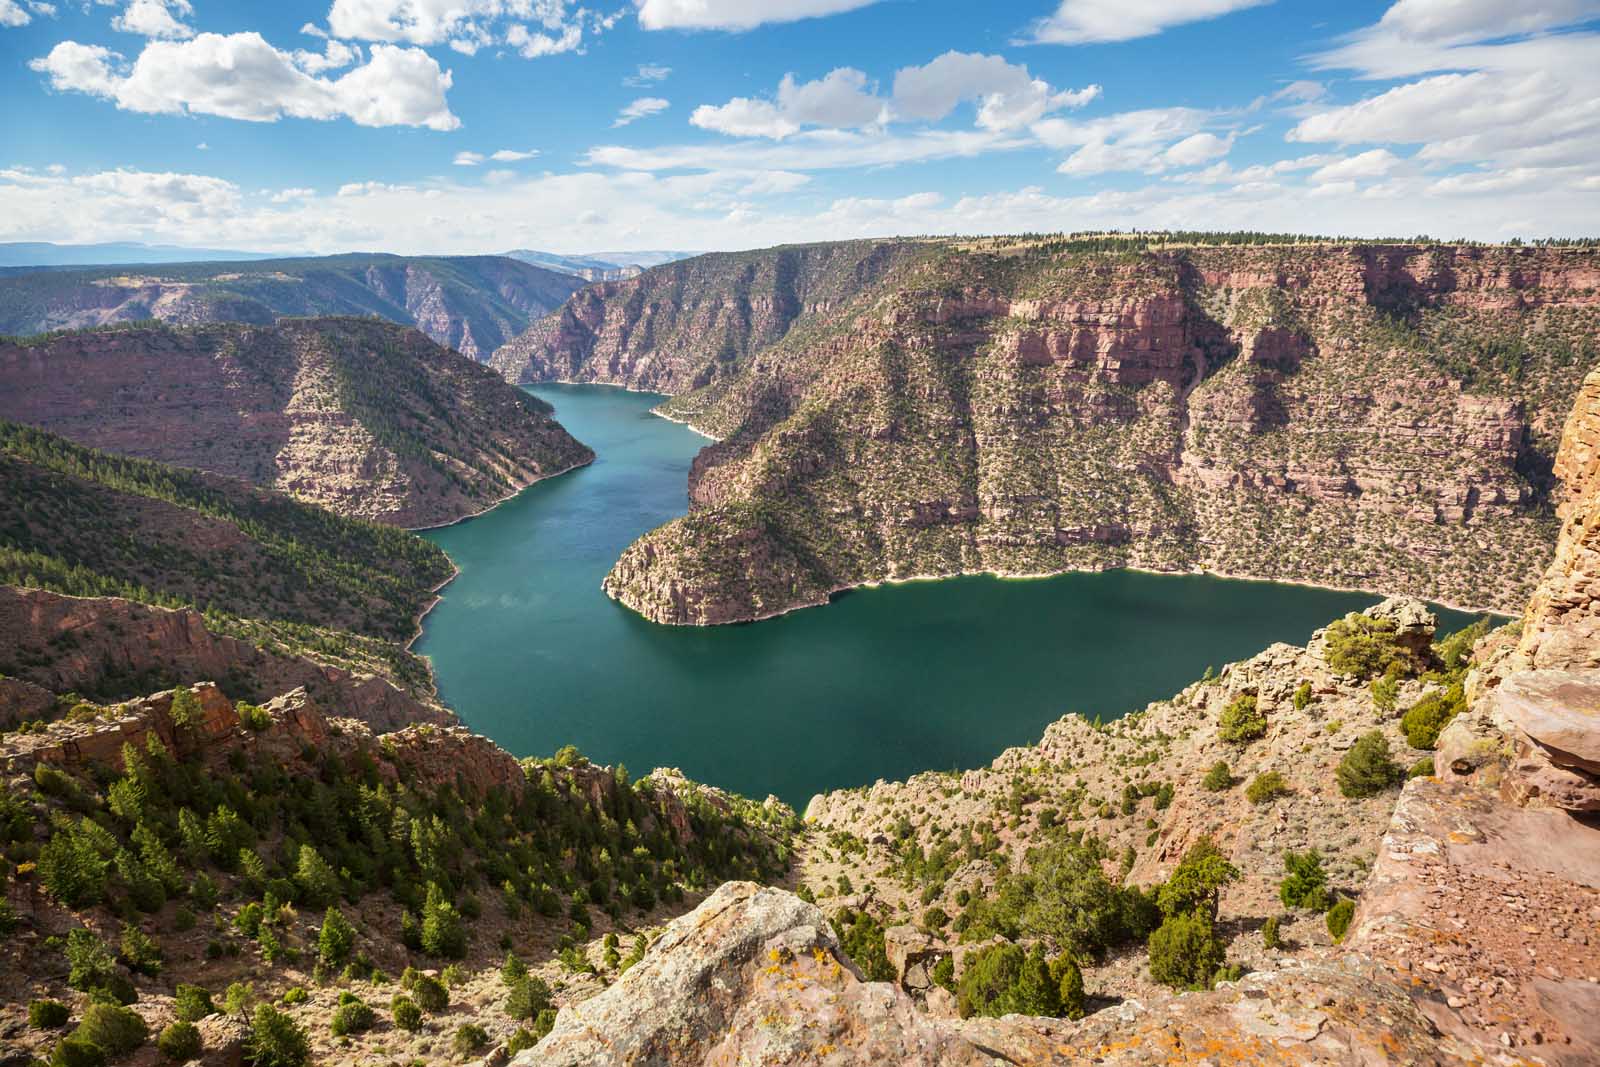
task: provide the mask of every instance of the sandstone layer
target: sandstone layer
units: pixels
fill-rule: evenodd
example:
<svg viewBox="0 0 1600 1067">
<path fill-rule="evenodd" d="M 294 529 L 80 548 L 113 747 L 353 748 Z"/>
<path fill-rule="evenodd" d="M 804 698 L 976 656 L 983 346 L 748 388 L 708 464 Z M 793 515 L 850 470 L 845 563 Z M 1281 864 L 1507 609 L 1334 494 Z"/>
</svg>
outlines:
<svg viewBox="0 0 1600 1067">
<path fill-rule="evenodd" d="M 1078 251 L 1069 241 L 945 242 L 827 245 L 695 260 L 581 292 L 490 361 L 513 380 L 595 380 L 674 393 L 661 410 L 721 440 L 702 451 L 690 475 L 690 514 L 643 537 L 626 551 L 605 584 L 612 596 L 657 622 L 705 624 L 753 619 L 824 601 L 835 591 L 869 581 L 972 572 L 1035 574 L 1119 566 L 1216 572 L 1405 593 L 1477 608 L 1518 611 L 1554 547 L 1550 469 L 1563 416 L 1600 350 L 1600 262 L 1592 250 L 1397 245 L 1204 247 L 1136 253 Z"/>
<path fill-rule="evenodd" d="M 0 334 L 23 335 L 153 319 L 176 325 L 233 322 L 267 325 L 289 316 L 363 315 L 414 326 L 438 343 L 480 361 L 583 286 L 582 278 L 501 256 L 405 257 L 389 255 L 343 255 L 318 258 L 49 271 L 0 277 Z"/>
<path fill-rule="evenodd" d="M 76 333 L 0 345 L 0 417 L 39 426 L 92 448 L 237 477 L 347 515 L 408 527 L 438 526 L 481 511 L 531 483 L 592 460 L 592 453 L 563 430 L 542 403 L 414 330 L 371 320 L 337 318 L 286 321 L 275 326 L 208 325 L 182 329 L 140 327 Z"/>
</svg>

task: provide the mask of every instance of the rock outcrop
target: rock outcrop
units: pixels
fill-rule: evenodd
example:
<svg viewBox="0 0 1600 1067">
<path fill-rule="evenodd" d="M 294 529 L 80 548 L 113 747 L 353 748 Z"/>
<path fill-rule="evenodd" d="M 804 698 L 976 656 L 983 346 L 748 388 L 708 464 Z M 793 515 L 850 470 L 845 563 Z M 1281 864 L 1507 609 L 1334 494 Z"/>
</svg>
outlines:
<svg viewBox="0 0 1600 1067">
<path fill-rule="evenodd" d="M 343 315 L 375 316 L 417 328 L 438 343 L 480 361 L 580 288 L 583 278 L 500 256 L 420 257 L 367 254 L 316 258 L 51 271 L 0 277 L 0 334 L 23 335 L 151 319 L 175 325 L 233 322 L 267 325 L 288 316 Z"/>
<path fill-rule="evenodd" d="M 1071 1064 L 1148 1065 L 1200 1062 L 1349 1065 L 1394 1062 L 1437 1064 L 1472 1062 L 1466 1048 L 1451 1040 L 1439 1041 L 1425 1017 L 1396 987 L 1356 969 L 1296 968 L 1249 978 L 1214 993 L 1127 1004 L 1079 1022 L 1011 1016 L 962 1022 L 929 1018 L 896 984 L 863 982 L 819 910 L 789 894 L 747 883 L 726 883 L 687 916 L 672 922 L 642 960 L 606 992 L 563 1011 L 549 1037 L 508 1062 L 518 1067 L 700 1067 L 704 1065 L 802 1063 L 836 1067 L 876 1064 L 919 1065 Z"/>
<path fill-rule="evenodd" d="M 1548 473 L 1564 413 L 1600 350 L 1600 261 L 1593 250 L 1396 245 L 1203 247 L 1132 254 L 1077 250 L 1069 241 L 1014 240 L 807 247 L 701 258 L 585 290 L 490 361 L 512 379 L 601 381 L 674 393 L 661 411 L 717 438 L 691 470 L 690 514 L 639 539 L 618 562 L 605 587 L 617 599 L 657 622 L 703 624 L 754 619 L 825 601 L 835 591 L 869 581 L 971 572 L 1035 574 L 1119 566 L 1217 572 L 1397 592 L 1505 612 L 1521 608 L 1553 547 Z M 790 275 L 812 283 L 803 291 L 779 284 Z"/>
<path fill-rule="evenodd" d="M 369 319 L 332 318 L 285 321 L 275 326 L 207 325 L 184 329 L 139 327 L 75 333 L 21 342 L 0 342 L 0 417 L 38 426 L 89 447 L 239 478 L 351 516 L 407 527 L 437 526 L 474 514 L 544 477 L 587 463 L 594 456 L 551 419 L 548 406 L 414 330 Z"/>
<path fill-rule="evenodd" d="M 232 698 L 259 701 L 302 687 L 318 701 L 383 733 L 413 723 L 454 724 L 456 716 L 437 701 L 429 684 L 414 692 L 399 686 L 382 672 L 393 667 L 357 644 L 340 657 L 324 646 L 322 660 L 343 659 L 343 666 L 291 652 L 265 634 L 261 644 L 212 630 L 202 614 L 192 609 L 170 609 L 118 598 L 76 598 L 40 590 L 0 587 L 0 667 L 39 692 L 119 695 L 204 680 L 221 681 Z M 30 694 L 11 698 L 8 690 L 0 689 L 0 723 L 53 717 L 54 697 L 47 703 Z"/>
</svg>

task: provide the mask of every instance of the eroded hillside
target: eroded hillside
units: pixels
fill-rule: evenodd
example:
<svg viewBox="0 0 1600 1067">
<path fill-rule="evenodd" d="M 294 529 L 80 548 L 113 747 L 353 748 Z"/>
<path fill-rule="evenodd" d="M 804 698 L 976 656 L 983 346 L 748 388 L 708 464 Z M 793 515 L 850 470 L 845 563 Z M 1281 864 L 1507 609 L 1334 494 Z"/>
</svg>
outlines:
<svg viewBox="0 0 1600 1067">
<path fill-rule="evenodd" d="M 1119 253 L 1048 240 L 820 246 L 701 258 L 582 292 L 491 361 L 512 379 L 605 381 L 674 393 L 662 411 L 716 437 L 690 473 L 691 514 L 648 534 L 625 553 L 606 583 L 612 595 L 657 622 L 712 623 L 751 619 L 825 601 L 833 591 L 870 581 L 980 571 L 1025 575 L 1120 565 L 1313 581 L 1508 611 L 1520 609 L 1554 543 L 1550 469 L 1562 421 L 1584 372 L 1600 357 L 1600 266 L 1592 249 L 1312 244 L 1189 248 Z M 815 280 L 816 297 L 785 280 Z"/>
<path fill-rule="evenodd" d="M 0 277 L 0 334 L 26 335 L 151 319 L 179 326 L 226 321 L 268 325 L 285 316 L 364 315 L 415 326 L 438 343 L 480 361 L 585 284 L 581 278 L 509 258 L 493 256 L 405 257 L 389 255 L 347 255 L 316 258 L 61 270 Z"/>
<path fill-rule="evenodd" d="M 330 318 L 285 321 L 275 326 L 220 324 L 178 329 L 145 326 L 88 331 L 0 343 L 0 417 L 30 423 L 90 447 L 245 479 L 344 514 L 409 527 L 440 525 L 479 512 L 531 483 L 590 461 L 593 455 L 551 419 L 548 406 L 412 329 L 366 319 Z"/>
</svg>

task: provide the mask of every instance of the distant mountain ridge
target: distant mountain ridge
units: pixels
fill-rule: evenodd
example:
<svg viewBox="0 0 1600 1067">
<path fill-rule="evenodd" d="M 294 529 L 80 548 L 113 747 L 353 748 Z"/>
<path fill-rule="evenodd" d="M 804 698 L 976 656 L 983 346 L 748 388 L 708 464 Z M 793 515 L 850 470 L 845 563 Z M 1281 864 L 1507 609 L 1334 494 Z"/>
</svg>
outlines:
<svg viewBox="0 0 1600 1067">
<path fill-rule="evenodd" d="M 215 261 L 239 261 L 281 258 L 282 254 L 163 245 L 149 245 L 137 242 L 120 242 L 81 244 L 61 244 L 49 242 L 0 242 L 0 267 L 41 267 L 140 264 Z"/>
<path fill-rule="evenodd" d="M 405 257 L 375 252 L 323 257 L 46 270 L 0 277 L 0 334 L 23 335 L 149 319 L 185 326 L 216 321 L 268 324 L 287 316 L 364 315 L 417 327 L 435 341 L 480 361 L 584 285 L 584 279 L 501 256 Z"/>
<path fill-rule="evenodd" d="M 651 267 L 697 256 L 700 252 L 656 250 L 628 252 L 602 252 L 566 255 L 529 249 L 517 249 L 504 254 L 508 257 L 548 269 L 575 274 L 591 282 L 620 281 L 634 277 Z"/>
</svg>

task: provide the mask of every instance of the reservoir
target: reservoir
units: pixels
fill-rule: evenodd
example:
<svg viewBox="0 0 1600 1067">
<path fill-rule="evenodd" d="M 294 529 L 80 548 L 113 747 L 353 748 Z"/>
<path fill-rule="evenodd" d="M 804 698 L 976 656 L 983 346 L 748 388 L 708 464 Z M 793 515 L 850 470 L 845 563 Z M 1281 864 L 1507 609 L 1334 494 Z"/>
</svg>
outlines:
<svg viewBox="0 0 1600 1067">
<path fill-rule="evenodd" d="M 648 412 L 663 397 L 606 387 L 547 385 L 530 390 L 555 406 L 558 420 L 598 455 L 593 465 L 540 483 L 481 517 L 427 533 L 461 569 L 427 619 L 416 649 L 434 663 L 442 695 L 469 726 L 518 755 L 547 755 L 570 743 L 598 763 L 624 763 L 636 777 L 658 766 L 677 766 L 693 778 L 760 798 L 772 792 L 801 810 L 814 792 L 938 770 L 981 766 L 1009 746 L 1034 743 L 1048 723 L 1069 712 L 1113 718 L 1170 695 L 1214 666 L 1251 656 L 1276 640 L 1302 644 L 1318 626 L 1378 601 L 1375 596 L 1283 584 L 1118 571 L 1016 581 L 978 576 L 851 590 L 828 605 L 753 624 L 681 629 L 647 622 L 605 596 L 600 580 L 636 536 L 687 511 L 686 472 L 705 438 Z M 1441 630 L 1464 627 L 1473 617 L 1442 611 Z"/>
</svg>

